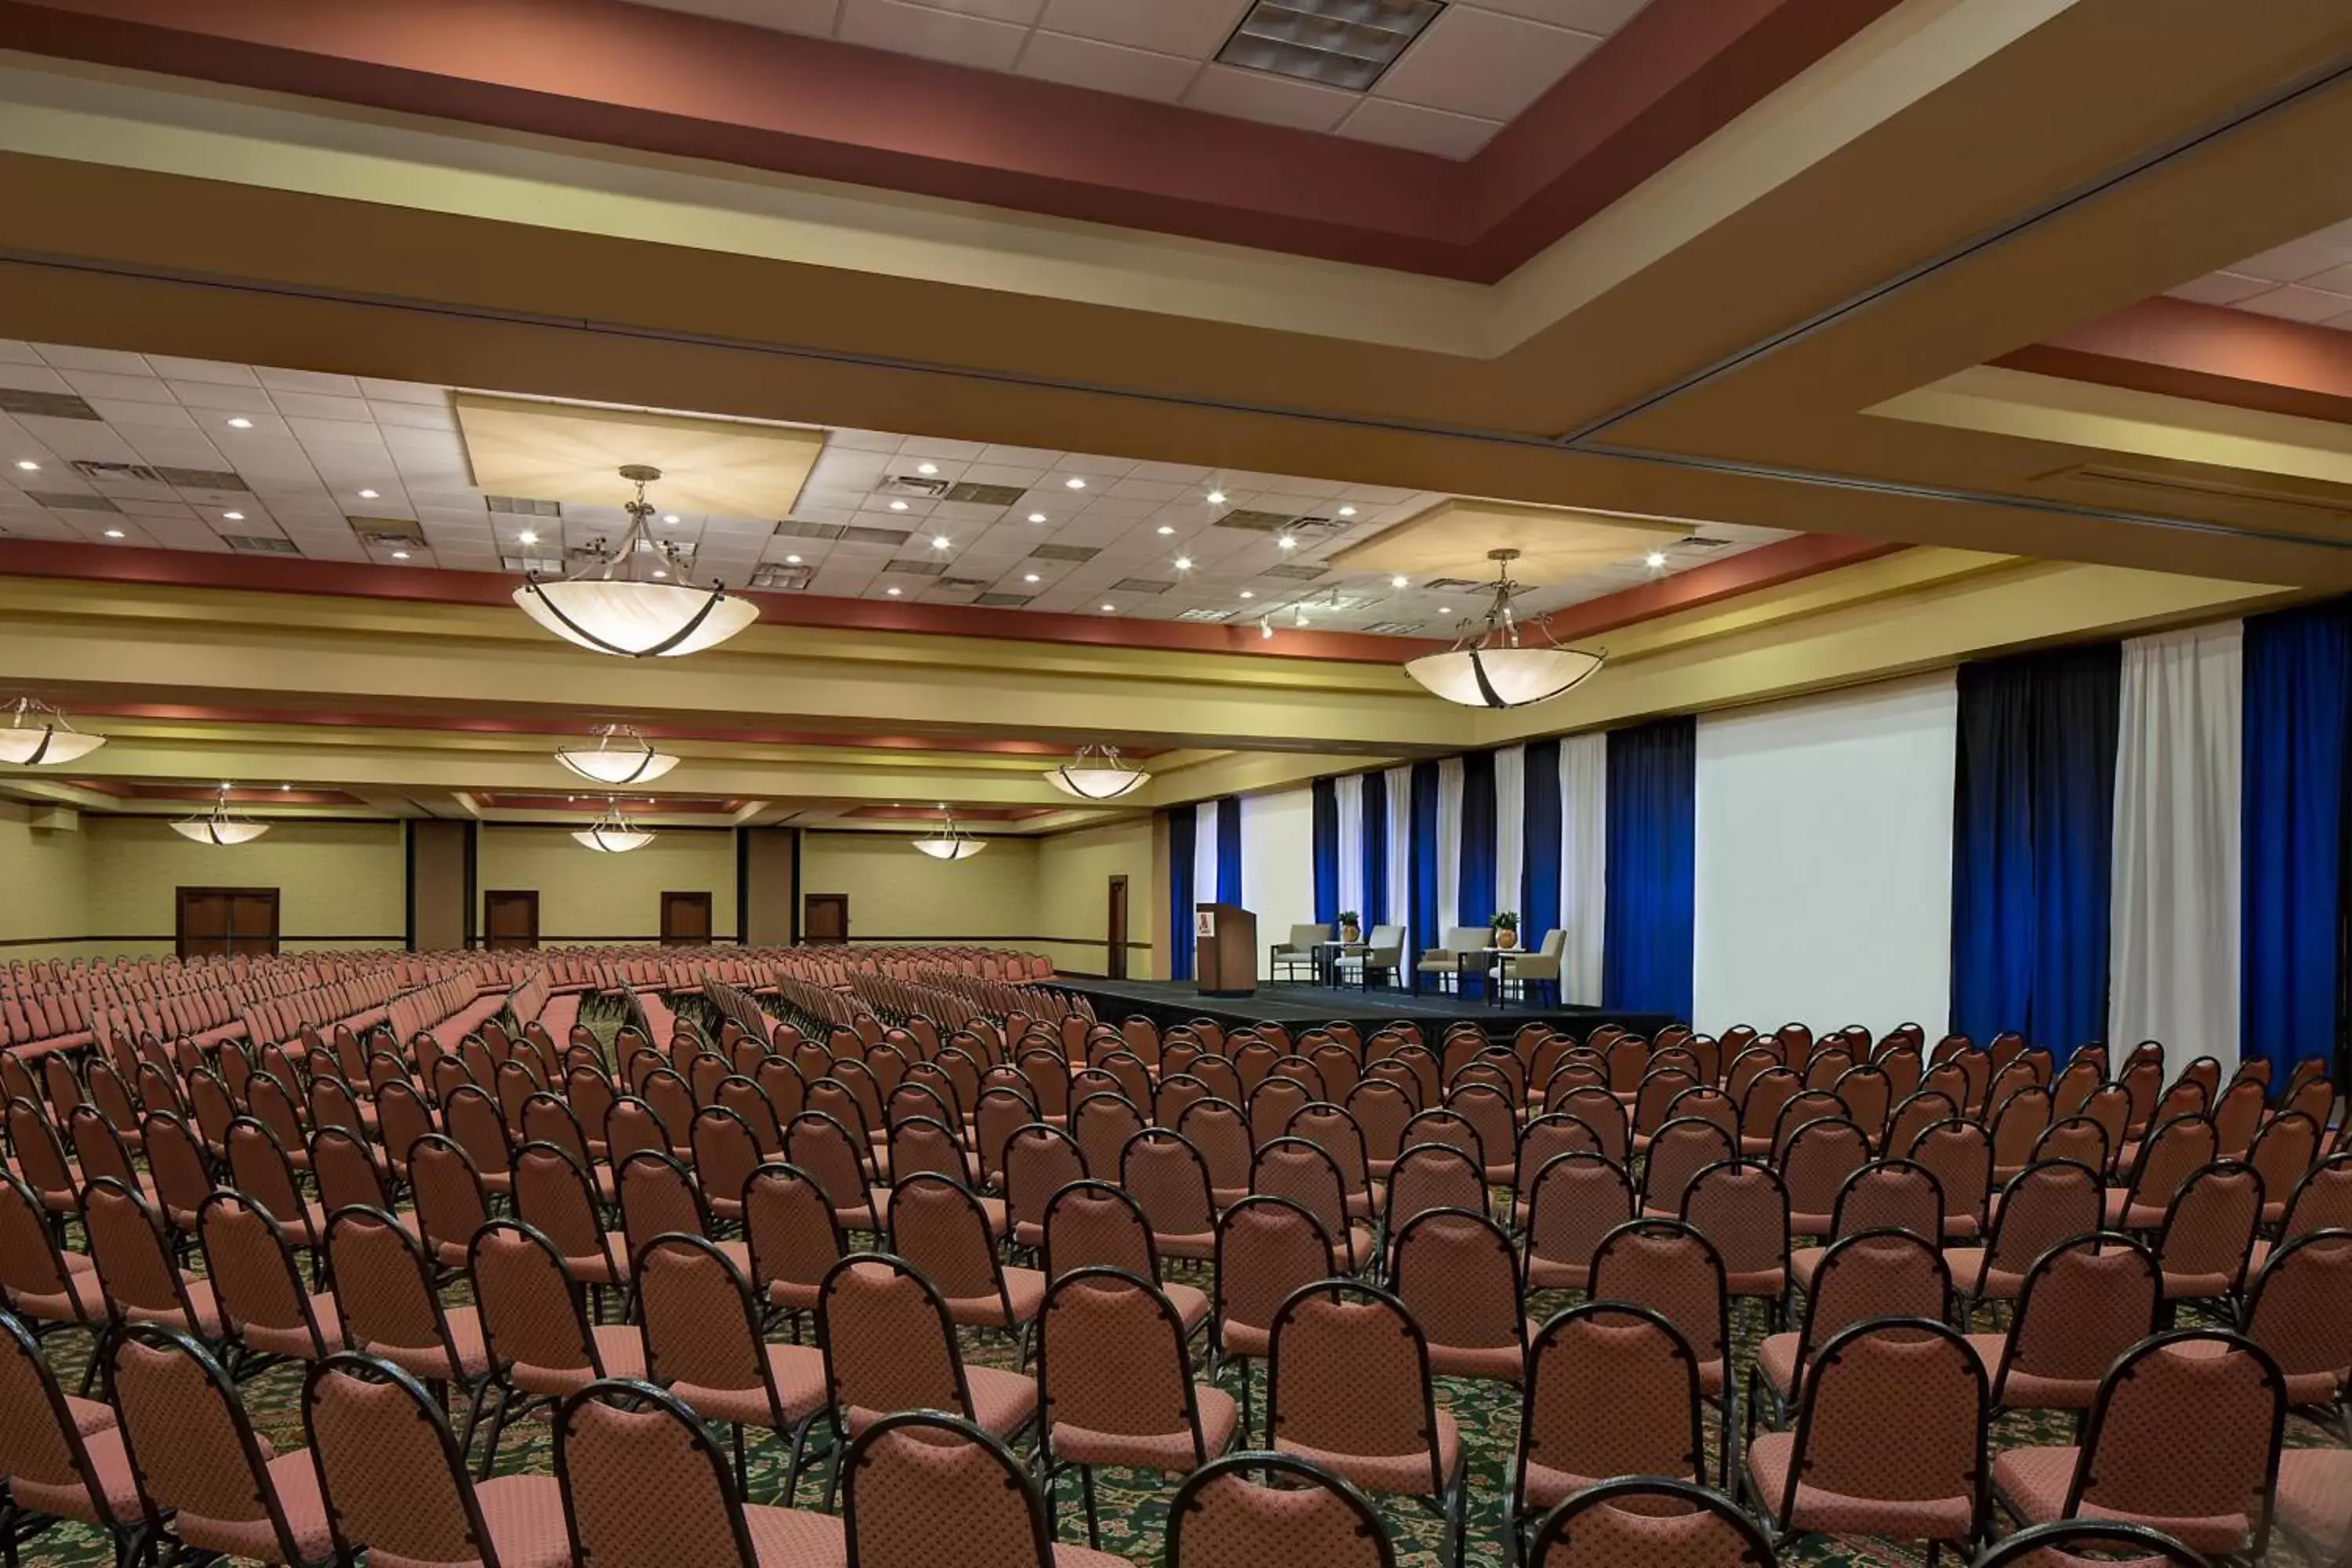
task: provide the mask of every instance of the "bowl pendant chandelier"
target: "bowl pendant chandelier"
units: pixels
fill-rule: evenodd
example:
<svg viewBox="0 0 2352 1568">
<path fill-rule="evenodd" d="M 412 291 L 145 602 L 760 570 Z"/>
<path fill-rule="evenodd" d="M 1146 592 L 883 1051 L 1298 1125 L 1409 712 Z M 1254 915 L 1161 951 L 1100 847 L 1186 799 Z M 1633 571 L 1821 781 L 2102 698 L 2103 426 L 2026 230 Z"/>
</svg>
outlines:
<svg viewBox="0 0 2352 1568">
<path fill-rule="evenodd" d="M 30 697 L 19 699 L 9 706 L 10 722 L 0 732 L 0 763 L 22 765 L 57 765 L 78 760 L 105 744 L 105 737 L 76 731 L 60 710 Z"/>
<path fill-rule="evenodd" d="M 676 756 L 656 751 L 632 726 L 606 725 L 593 731 L 598 739 L 593 746 L 565 746 L 555 751 L 555 759 L 572 773 L 608 787 L 641 784 L 667 774 L 680 760 Z"/>
<path fill-rule="evenodd" d="M 242 844 L 260 837 L 269 830 L 269 825 L 232 815 L 228 809 L 229 785 L 223 784 L 214 805 L 209 811 L 172 822 L 171 827 L 182 836 L 198 843 L 219 846 Z"/>
<path fill-rule="evenodd" d="M 950 810 L 943 805 L 944 820 L 940 830 L 932 836 L 912 840 L 913 847 L 920 852 L 936 859 L 953 861 L 968 858 L 980 853 L 987 847 L 985 841 L 971 837 L 958 826 Z"/>
<path fill-rule="evenodd" d="M 1055 787 L 1066 795 L 1090 801 L 1104 801 L 1125 795 L 1139 788 L 1150 779 L 1150 773 L 1123 763 L 1115 746 L 1081 746 L 1071 762 L 1049 770 L 1045 776 Z"/>
<path fill-rule="evenodd" d="M 622 812 L 617 799 L 609 799 L 605 809 L 588 828 L 572 831 L 571 836 L 583 846 L 598 852 L 621 853 L 640 848 L 654 841 L 656 835 L 651 831 L 638 827 Z"/>
<path fill-rule="evenodd" d="M 543 581 L 534 574 L 511 595 L 519 607 L 551 632 L 585 648 L 623 658 L 677 657 L 702 650 L 729 639 L 758 618 L 758 608 L 747 600 L 730 596 L 720 584 L 703 590 L 681 582 L 642 581 L 628 575 L 641 553 L 661 561 L 660 570 L 685 579 L 690 563 L 671 543 L 656 543 L 646 528 L 656 509 L 646 500 L 646 486 L 662 477 L 658 468 L 630 464 L 618 473 L 635 487 L 635 498 L 625 506 L 632 521 L 615 547 L 600 539 L 586 549 L 583 566 L 567 577 Z"/>
<path fill-rule="evenodd" d="M 1483 628 L 1459 640 L 1452 648 L 1415 658 L 1404 666 L 1406 673 L 1434 696 L 1468 708 L 1511 709 L 1542 702 L 1564 694 L 1600 669 L 1605 655 L 1558 645 L 1539 619 L 1535 625 L 1545 639 L 1541 645 L 1522 645 L 1520 629 L 1509 603 L 1519 588 L 1508 577 L 1508 563 L 1521 552 L 1508 548 L 1490 551 L 1487 557 L 1498 563 L 1494 601 L 1485 616 Z"/>
</svg>

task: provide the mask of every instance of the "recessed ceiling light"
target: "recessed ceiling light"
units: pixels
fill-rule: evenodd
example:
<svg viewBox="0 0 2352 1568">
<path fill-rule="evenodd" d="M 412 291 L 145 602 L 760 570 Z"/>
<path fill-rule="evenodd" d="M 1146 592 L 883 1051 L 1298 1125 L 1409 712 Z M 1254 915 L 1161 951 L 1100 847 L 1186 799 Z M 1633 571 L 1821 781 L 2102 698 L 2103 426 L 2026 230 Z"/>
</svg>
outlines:
<svg viewBox="0 0 2352 1568">
<path fill-rule="evenodd" d="M 27 459 L 17 460 L 16 468 L 22 471 L 36 472 L 39 471 L 41 466 L 37 461 Z"/>
<path fill-rule="evenodd" d="M 357 493 L 359 499 L 370 500 L 380 499 L 380 492 L 373 489 L 361 489 Z"/>
<path fill-rule="evenodd" d="M 1156 531 L 1159 535 L 1165 536 L 1172 535 L 1175 531 L 1174 528 L 1171 525 L 1161 525 L 1157 528 Z"/>
<path fill-rule="evenodd" d="M 792 565 L 801 564 L 803 559 L 800 554 L 788 554 L 785 558 L 785 563 Z"/>
<path fill-rule="evenodd" d="M 1254 591 L 1244 589 L 1240 592 L 1239 598 L 1245 600 L 1252 599 L 1255 596 Z"/>
<path fill-rule="evenodd" d="M 1034 584 L 1042 581 L 1038 574 L 1024 574 L 1024 583 Z"/>
<path fill-rule="evenodd" d="M 1181 572 L 1192 570 L 1193 563 L 1190 557 L 1179 556 L 1173 563 L 1176 570 Z"/>
<path fill-rule="evenodd" d="M 1451 606 L 1445 605 L 1440 605 L 1437 612 L 1440 616 L 1452 614 Z"/>
<path fill-rule="evenodd" d="M 942 534 L 933 536 L 931 542 L 933 549 L 943 551 L 949 549 L 952 542 L 949 536 Z"/>
<path fill-rule="evenodd" d="M 234 429 L 242 430 L 252 429 L 254 422 L 250 418 L 240 416 L 229 418 L 226 422 L 227 426 Z"/>
<path fill-rule="evenodd" d="M 668 574 L 666 570 L 657 568 L 653 571 L 651 574 L 656 580 L 666 579 Z"/>
<path fill-rule="evenodd" d="M 1042 512 L 1033 512 L 1027 515 L 1027 521 L 1034 524 L 1042 524 L 1048 521 L 1047 515 Z"/>
<path fill-rule="evenodd" d="M 904 512 L 909 510 L 908 503 L 904 500 L 892 500 L 888 506 L 888 510 L 894 512 Z"/>
<path fill-rule="evenodd" d="M 1391 577 L 1391 587 L 1399 589 L 1402 589 L 1408 586 L 1409 579 L 1402 574 Z"/>
<path fill-rule="evenodd" d="M 525 530 L 518 535 L 519 542 L 527 546 L 536 545 L 541 538 L 534 531 Z"/>
<path fill-rule="evenodd" d="M 281 784 L 281 791 L 290 792 L 294 786 L 289 783 Z"/>
<path fill-rule="evenodd" d="M 224 521 L 245 521 L 245 514 L 236 510 L 229 510 L 222 513 Z"/>
<path fill-rule="evenodd" d="M 104 531 L 104 536 L 109 539 L 115 540 L 120 540 L 126 537 L 124 531 L 118 529 L 109 529 Z"/>
<path fill-rule="evenodd" d="M 1217 505 L 1224 504 L 1227 499 L 1224 493 L 1220 489 L 1213 489 L 1206 495 L 1206 500 L 1209 504 Z"/>
<path fill-rule="evenodd" d="M 1357 509 L 1351 505 L 1343 505 L 1337 509 L 1337 515 L 1341 518 L 1351 518 L 1357 515 Z"/>
<path fill-rule="evenodd" d="M 925 476 L 936 475 L 939 471 L 936 464 L 929 461 L 924 461 L 918 465 L 917 472 L 920 475 Z"/>
<path fill-rule="evenodd" d="M 1074 490 L 1081 490 L 1087 488 L 1087 480 L 1080 477 L 1073 476 L 1065 480 L 1065 488 Z"/>
<path fill-rule="evenodd" d="M 886 592 L 888 596 L 900 596 L 902 592 L 900 588 L 894 586 L 887 589 Z"/>
<path fill-rule="evenodd" d="M 409 552 L 396 550 L 392 552 L 392 559 L 398 561 L 407 561 L 410 557 Z"/>
<path fill-rule="evenodd" d="M 1106 603 L 1100 606 L 1101 611 L 1106 614 L 1116 613 L 1117 606 L 1113 604 Z"/>
<path fill-rule="evenodd" d="M 1666 563 L 1667 558 L 1664 552 L 1653 551 L 1645 556 L 1645 565 L 1653 569 L 1663 568 Z"/>
<path fill-rule="evenodd" d="M 1290 535 L 1282 535 L 1276 539 L 1277 547 L 1281 550 L 1289 551 L 1296 547 L 1297 541 Z"/>
<path fill-rule="evenodd" d="M 662 521 L 666 525 L 676 525 L 680 523 L 682 518 L 677 514 L 664 514 Z"/>
</svg>

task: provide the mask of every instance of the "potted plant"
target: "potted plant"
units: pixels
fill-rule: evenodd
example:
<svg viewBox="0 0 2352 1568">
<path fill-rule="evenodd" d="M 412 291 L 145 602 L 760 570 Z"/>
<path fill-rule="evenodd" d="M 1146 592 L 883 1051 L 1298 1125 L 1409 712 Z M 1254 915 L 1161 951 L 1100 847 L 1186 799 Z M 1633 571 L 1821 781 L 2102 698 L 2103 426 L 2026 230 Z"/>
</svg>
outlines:
<svg viewBox="0 0 2352 1568">
<path fill-rule="evenodd" d="M 1517 914 L 1510 911 L 1496 911 L 1490 920 L 1494 944 L 1496 948 L 1507 950 L 1516 947 L 1518 921 Z"/>
<path fill-rule="evenodd" d="M 1346 943 L 1354 943 L 1360 941 L 1361 933 L 1359 911 L 1345 910 L 1339 913 L 1337 922 L 1339 941 Z"/>
</svg>

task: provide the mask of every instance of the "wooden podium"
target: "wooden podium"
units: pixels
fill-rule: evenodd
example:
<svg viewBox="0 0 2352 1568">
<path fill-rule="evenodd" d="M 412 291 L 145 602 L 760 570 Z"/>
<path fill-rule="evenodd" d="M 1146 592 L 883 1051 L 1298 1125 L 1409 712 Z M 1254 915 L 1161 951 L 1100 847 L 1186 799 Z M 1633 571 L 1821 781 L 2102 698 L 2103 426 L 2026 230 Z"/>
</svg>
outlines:
<svg viewBox="0 0 2352 1568">
<path fill-rule="evenodd" d="M 1256 991 L 1258 955 L 1255 920 L 1253 912 L 1232 904 L 1207 902 L 1196 905 L 1195 923 L 1197 985 L 1201 994 L 1217 996 L 1251 996 Z"/>
</svg>

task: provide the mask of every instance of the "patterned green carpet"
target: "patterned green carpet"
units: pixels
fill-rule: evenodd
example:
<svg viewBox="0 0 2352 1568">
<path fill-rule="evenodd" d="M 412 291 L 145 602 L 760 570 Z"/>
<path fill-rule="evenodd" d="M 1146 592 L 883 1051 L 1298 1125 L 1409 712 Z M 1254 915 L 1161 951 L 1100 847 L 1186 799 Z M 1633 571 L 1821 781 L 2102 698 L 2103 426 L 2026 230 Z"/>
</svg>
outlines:
<svg viewBox="0 0 2352 1568">
<path fill-rule="evenodd" d="M 1440 1379 L 1438 1398 L 1460 1424 L 1472 1470 L 1468 1562 L 1481 1568 L 1503 1568 L 1512 1562 L 1504 1518 L 1510 1465 L 1519 1428 L 1518 1390 L 1493 1383 Z M 1097 1477 L 1104 1548 L 1143 1563 L 1160 1563 L 1167 1508 L 1176 1479 L 1106 1468 Z M 258 1427 L 282 1452 L 305 1444 L 299 1415 L 300 1367 L 278 1366 L 245 1384 L 246 1403 Z M 1782 1559 L 1791 1564 L 1891 1568 L 1923 1563 L 1924 1552 L 1891 1542 L 1815 1538 L 1798 1542 Z M 1381 1507 L 1396 1542 L 1400 1565 L 1440 1563 L 1444 1531 L 1433 1515 L 1410 1500 L 1386 1500 Z M 110 1550 L 97 1531 L 60 1526 L 27 1546 L 21 1560 L 30 1568 L 77 1568 L 111 1563 Z M 526 1420 L 508 1428 L 496 1466 L 500 1473 L 551 1470 L 551 1437 L 544 1420 Z M 2053 1415 L 2015 1415 L 2000 1419 L 1992 1435 L 1994 1448 L 2072 1441 L 2070 1419 Z M 761 1438 L 753 1454 L 751 1501 L 780 1502 L 784 1471 L 782 1447 Z M 1741 1390 L 1763 1330 L 1756 1302 L 1740 1302 L 1735 1308 L 1735 1363 Z M 1012 1368 L 1020 1364 L 1015 1346 L 1003 1334 L 964 1331 L 964 1352 L 971 1363 Z M 52 1341 L 51 1357 L 68 1390 L 77 1386 L 89 1342 L 77 1334 Z M 1059 1520 L 1063 1540 L 1085 1540 L 1076 1477 L 1064 1478 Z M 2326 1444 L 2335 1440 L 2322 1429 L 2297 1417 L 2289 1422 L 2287 1442 L 2294 1446 Z M 1577 1301 L 1574 1292 L 1545 1292 L 1529 1301 L 1529 1313 L 1542 1319 Z M 1208 1289 L 1206 1266 L 1171 1264 L 1169 1275 Z M 821 1495 L 821 1486 L 801 1482 L 800 1504 L 813 1508 Z M 1712 1420 L 1708 1425 L 1710 1479 L 1720 1473 Z M 1255 1369 L 1261 1381 L 1253 1406 L 1256 1420 L 1264 1420 L 1263 1369 Z M 2271 1553 L 2273 1563 L 2294 1563 L 2293 1550 L 2281 1543 Z M 1238 1374 L 1229 1367 L 1219 1381 L 1238 1396 Z M 465 1300 L 462 1286 L 450 1293 L 453 1303 Z M 613 1020 L 591 1020 L 609 1033 Z M 853 1246 L 874 1238 L 852 1236 Z"/>
</svg>

